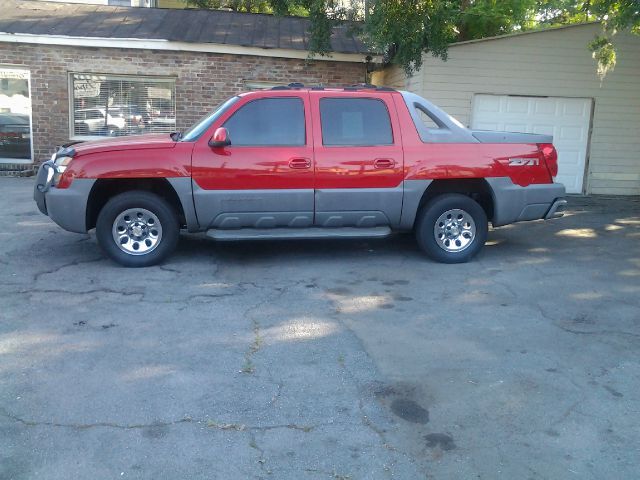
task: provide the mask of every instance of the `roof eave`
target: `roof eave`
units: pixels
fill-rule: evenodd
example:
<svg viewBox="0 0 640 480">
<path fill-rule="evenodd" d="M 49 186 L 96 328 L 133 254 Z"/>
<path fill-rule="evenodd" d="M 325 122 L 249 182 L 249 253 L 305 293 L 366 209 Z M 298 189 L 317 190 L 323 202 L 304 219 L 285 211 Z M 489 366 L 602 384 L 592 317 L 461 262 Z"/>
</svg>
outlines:
<svg viewBox="0 0 640 480">
<path fill-rule="evenodd" d="M 0 42 L 85 47 L 142 49 L 190 52 L 213 53 L 220 53 L 284 58 L 317 60 L 326 61 L 366 63 L 366 56 L 371 56 L 373 61 L 380 61 L 380 57 L 367 52 L 357 53 L 332 52 L 326 55 L 310 57 L 310 51 L 299 49 L 273 48 L 213 43 L 196 43 L 158 39 L 122 38 L 90 37 L 59 35 L 45 35 L 4 32 L 0 32 Z"/>
</svg>

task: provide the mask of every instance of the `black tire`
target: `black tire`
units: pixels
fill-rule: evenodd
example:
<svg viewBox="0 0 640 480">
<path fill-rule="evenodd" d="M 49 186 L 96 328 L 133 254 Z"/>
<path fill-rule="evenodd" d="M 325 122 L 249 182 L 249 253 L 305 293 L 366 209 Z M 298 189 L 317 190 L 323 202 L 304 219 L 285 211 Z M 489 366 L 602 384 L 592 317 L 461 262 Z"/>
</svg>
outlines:
<svg viewBox="0 0 640 480">
<path fill-rule="evenodd" d="M 417 242 L 421 249 L 433 260 L 443 263 L 461 263 L 468 262 L 479 252 L 486 242 L 488 230 L 488 221 L 484 209 L 475 201 L 471 198 L 461 194 L 450 193 L 437 196 L 427 202 L 418 213 L 415 229 Z M 461 210 L 453 215 L 456 222 L 459 214 L 463 217 L 458 221 L 468 225 L 468 231 L 462 230 L 463 234 L 454 237 L 450 240 L 445 234 L 447 227 L 446 220 L 450 213 L 446 215 L 438 222 L 441 216 L 448 212 Z M 442 240 L 438 240 L 435 230 L 437 221 L 443 230 L 442 235 Z M 467 222 L 466 214 L 472 218 L 473 222 Z M 453 226 L 455 232 L 460 231 L 457 226 Z M 448 248 L 454 250 L 458 251 L 447 251 Z"/>
<path fill-rule="evenodd" d="M 164 260 L 176 247 L 179 237 L 179 223 L 176 213 L 169 203 L 161 197 L 152 193 L 144 191 L 129 191 L 115 196 L 106 203 L 99 213 L 96 224 L 96 235 L 98 243 L 107 256 L 116 262 L 126 267 L 143 267 L 155 265 Z M 129 210 L 137 209 L 148 212 L 154 216 L 153 223 L 149 220 L 149 225 L 157 225 L 158 221 L 160 228 L 155 230 L 157 239 L 152 249 L 147 253 L 128 253 L 121 248 L 114 237 L 114 223 L 117 218 Z M 138 243 L 145 248 L 151 248 L 144 246 L 142 240 Z M 137 242 L 131 238 L 132 246 Z"/>
</svg>

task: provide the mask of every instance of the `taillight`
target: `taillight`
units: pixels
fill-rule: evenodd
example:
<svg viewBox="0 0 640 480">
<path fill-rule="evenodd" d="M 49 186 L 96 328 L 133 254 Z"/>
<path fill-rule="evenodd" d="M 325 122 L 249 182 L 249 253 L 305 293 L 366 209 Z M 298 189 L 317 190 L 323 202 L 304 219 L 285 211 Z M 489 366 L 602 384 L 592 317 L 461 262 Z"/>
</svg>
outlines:
<svg viewBox="0 0 640 480">
<path fill-rule="evenodd" d="M 550 173 L 551 177 L 556 177 L 558 173 L 558 157 L 557 152 L 555 148 L 552 144 L 537 144 L 544 158 L 545 163 Z"/>
</svg>

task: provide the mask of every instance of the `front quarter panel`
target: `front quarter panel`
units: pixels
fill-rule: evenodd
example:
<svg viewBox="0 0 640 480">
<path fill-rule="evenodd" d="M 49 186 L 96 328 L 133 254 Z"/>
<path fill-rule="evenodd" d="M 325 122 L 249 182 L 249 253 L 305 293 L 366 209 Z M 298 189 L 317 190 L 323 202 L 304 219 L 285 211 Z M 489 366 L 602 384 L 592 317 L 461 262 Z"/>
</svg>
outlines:
<svg viewBox="0 0 640 480">
<path fill-rule="evenodd" d="M 191 177 L 191 153 L 193 149 L 193 143 L 187 142 L 177 142 L 175 148 L 143 149 L 138 149 L 114 151 L 94 152 L 84 155 L 80 154 L 71 162 L 65 174 L 69 181 L 76 179 L 121 178 L 160 178 Z"/>
</svg>

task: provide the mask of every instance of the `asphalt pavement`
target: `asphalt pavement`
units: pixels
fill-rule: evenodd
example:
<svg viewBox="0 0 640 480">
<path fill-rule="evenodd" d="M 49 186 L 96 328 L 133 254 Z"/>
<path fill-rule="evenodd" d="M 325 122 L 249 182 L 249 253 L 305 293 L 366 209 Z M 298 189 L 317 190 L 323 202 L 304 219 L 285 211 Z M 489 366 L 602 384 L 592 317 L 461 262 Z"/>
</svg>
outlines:
<svg viewBox="0 0 640 480">
<path fill-rule="evenodd" d="M 104 258 L 93 235 L 67 233 L 38 212 L 32 198 L 33 179 L 0 178 L 0 479 L 293 479 L 637 479 L 640 464 L 640 197 L 571 197 L 567 216 L 557 220 L 523 223 L 492 230 L 484 250 L 471 264 L 441 265 L 424 258 L 410 234 L 372 241 L 293 241 L 220 244 L 199 235 L 183 234 L 177 252 L 163 266 L 127 270 Z"/>
</svg>

